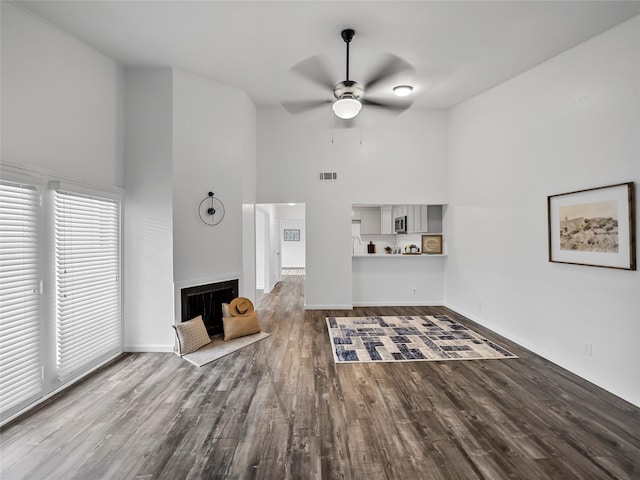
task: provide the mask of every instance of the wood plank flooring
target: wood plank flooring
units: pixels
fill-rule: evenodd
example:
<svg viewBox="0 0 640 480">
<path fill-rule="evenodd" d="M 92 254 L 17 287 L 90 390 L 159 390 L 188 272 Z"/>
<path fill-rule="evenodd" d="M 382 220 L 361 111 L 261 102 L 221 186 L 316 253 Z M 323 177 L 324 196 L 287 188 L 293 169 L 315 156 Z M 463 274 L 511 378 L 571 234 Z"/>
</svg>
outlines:
<svg viewBox="0 0 640 480">
<path fill-rule="evenodd" d="M 273 336 L 199 369 L 169 353 L 128 354 L 71 389 L 50 404 L 1 431 L 1 479 L 315 479 L 490 479 L 640 479 L 640 409 L 635 407 L 442 307 L 357 308 L 352 311 L 303 311 L 304 276 L 286 276 L 257 306 L 263 327 Z M 324 319 L 326 315 L 387 315 L 446 313 L 506 347 L 521 358 L 508 360 L 334 365 Z"/>
<path fill-rule="evenodd" d="M 305 268 L 282 268 L 281 272 L 283 276 L 288 275 L 305 275 Z"/>
</svg>

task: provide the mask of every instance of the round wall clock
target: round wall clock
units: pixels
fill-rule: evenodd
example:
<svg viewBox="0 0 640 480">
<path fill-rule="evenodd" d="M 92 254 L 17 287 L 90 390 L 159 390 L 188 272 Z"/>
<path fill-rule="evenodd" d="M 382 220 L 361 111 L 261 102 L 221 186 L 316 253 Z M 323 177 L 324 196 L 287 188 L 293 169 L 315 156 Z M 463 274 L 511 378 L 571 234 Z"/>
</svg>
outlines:
<svg viewBox="0 0 640 480">
<path fill-rule="evenodd" d="M 198 208 L 199 216 L 203 223 L 209 226 L 214 226 L 219 224 L 223 220 L 225 213 L 224 205 L 214 194 L 213 192 L 208 192 L 208 196 L 201 201 Z"/>
</svg>

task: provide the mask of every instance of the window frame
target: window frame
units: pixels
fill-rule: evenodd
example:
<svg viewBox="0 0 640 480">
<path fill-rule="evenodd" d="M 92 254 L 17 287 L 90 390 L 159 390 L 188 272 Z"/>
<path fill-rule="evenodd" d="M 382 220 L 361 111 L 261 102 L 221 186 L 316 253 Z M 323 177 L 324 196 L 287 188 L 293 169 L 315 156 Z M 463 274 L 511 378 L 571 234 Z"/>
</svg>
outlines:
<svg viewBox="0 0 640 480">
<path fill-rule="evenodd" d="M 124 350 L 124 284 L 123 280 L 124 264 L 124 231 L 124 190 L 119 186 L 97 183 L 61 176 L 57 173 L 37 167 L 16 165 L 0 161 L 1 177 L 3 181 L 35 187 L 40 193 L 40 227 L 38 233 L 38 242 L 41 284 L 40 305 L 40 329 L 41 363 L 43 371 L 42 391 L 39 397 L 35 396 L 19 408 L 12 408 L 0 413 L 0 426 L 5 425 L 55 395 L 64 390 L 122 354 Z M 117 350 L 102 357 L 69 376 L 59 378 L 56 371 L 56 365 L 55 266 L 54 189 L 61 189 L 75 194 L 114 201 L 118 203 L 118 254 L 120 339 Z"/>
</svg>

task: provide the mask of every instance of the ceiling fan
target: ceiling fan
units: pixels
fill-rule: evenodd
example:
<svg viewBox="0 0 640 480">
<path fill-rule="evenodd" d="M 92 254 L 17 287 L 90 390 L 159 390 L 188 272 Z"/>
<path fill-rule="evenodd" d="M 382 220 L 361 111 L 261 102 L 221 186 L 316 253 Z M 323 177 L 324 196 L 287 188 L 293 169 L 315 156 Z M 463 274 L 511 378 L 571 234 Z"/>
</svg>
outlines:
<svg viewBox="0 0 640 480">
<path fill-rule="evenodd" d="M 395 55 L 388 54 L 385 60 L 363 84 L 349 79 L 349 47 L 355 33 L 354 29 L 345 29 L 340 34 L 346 45 L 346 79 L 334 85 L 333 81 L 330 77 L 324 64 L 319 57 L 312 57 L 294 66 L 292 70 L 325 88 L 332 89 L 335 100 L 287 101 L 281 103 L 289 113 L 297 114 L 332 103 L 332 109 L 336 116 L 342 119 L 351 119 L 357 116 L 363 106 L 377 107 L 395 111 L 402 111 L 408 109 L 411 103 L 391 103 L 364 98 L 365 89 L 370 90 L 376 85 L 403 71 L 413 70 L 410 64 Z M 411 87 L 403 85 L 410 93 Z"/>
</svg>

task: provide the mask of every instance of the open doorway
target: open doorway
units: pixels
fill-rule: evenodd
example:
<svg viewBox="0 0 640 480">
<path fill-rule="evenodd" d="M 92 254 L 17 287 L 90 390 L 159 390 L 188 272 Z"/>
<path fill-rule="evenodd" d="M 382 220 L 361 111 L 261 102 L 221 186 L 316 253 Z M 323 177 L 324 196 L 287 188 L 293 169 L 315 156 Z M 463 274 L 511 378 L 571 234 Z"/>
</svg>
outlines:
<svg viewBox="0 0 640 480">
<path fill-rule="evenodd" d="M 305 216 L 305 204 L 294 204 L 290 205 L 282 206 L 280 220 L 282 239 L 282 275 L 289 275 L 304 276 L 306 269 L 306 239 Z"/>
<path fill-rule="evenodd" d="M 304 276 L 306 271 L 306 247 L 305 204 L 256 204 L 256 299 L 260 299 L 264 295 L 269 293 L 284 276 Z"/>
</svg>

